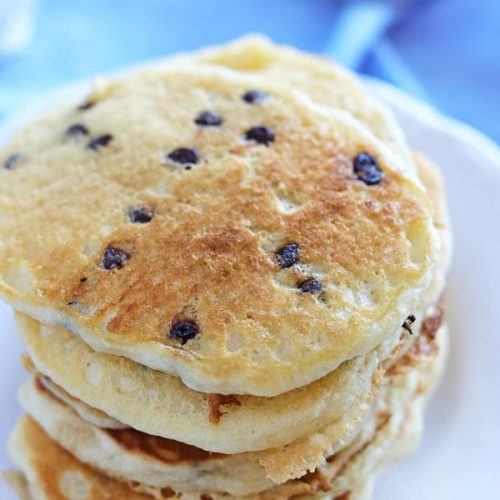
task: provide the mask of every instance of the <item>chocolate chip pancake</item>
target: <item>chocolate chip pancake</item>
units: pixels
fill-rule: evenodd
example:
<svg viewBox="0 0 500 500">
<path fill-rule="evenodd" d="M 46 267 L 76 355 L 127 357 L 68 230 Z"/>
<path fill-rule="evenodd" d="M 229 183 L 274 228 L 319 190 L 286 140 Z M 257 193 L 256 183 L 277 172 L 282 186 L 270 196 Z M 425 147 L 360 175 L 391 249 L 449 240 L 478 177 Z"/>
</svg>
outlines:
<svg viewBox="0 0 500 500">
<path fill-rule="evenodd" d="M 410 153 L 394 116 L 350 73 L 332 62 L 251 36 L 226 45 L 169 58 L 117 78 L 96 80 L 91 91 L 49 113 L 21 131 L 0 155 L 0 296 L 14 306 L 17 329 L 28 351 L 21 360 L 31 375 L 18 394 L 25 413 L 10 440 L 10 453 L 20 470 L 7 476 L 22 499 L 102 500 L 113 498 L 209 500 L 236 498 L 251 500 L 369 500 L 377 476 L 388 463 L 406 457 L 418 444 L 425 404 L 441 374 L 448 343 L 443 297 L 451 254 L 451 239 L 442 180 L 436 167 L 425 156 Z"/>
<path fill-rule="evenodd" d="M 82 418 L 69 406 L 49 391 L 39 375 L 21 387 L 20 400 L 25 410 L 60 444 L 81 460 L 113 477 L 135 481 L 157 488 L 168 487 L 186 493 L 218 493 L 238 496 L 258 493 L 293 479 L 300 479 L 306 474 L 333 462 L 334 458 L 324 459 L 327 455 L 335 455 L 335 461 L 346 461 L 353 449 L 364 443 L 375 431 L 381 420 L 386 424 L 387 416 L 404 413 L 410 403 L 421 395 L 427 396 L 436 383 L 446 355 L 447 334 L 445 326 L 433 317 L 428 319 L 419 339 L 410 341 L 408 346 L 398 346 L 393 359 L 387 363 L 372 390 L 374 397 L 365 401 L 366 409 L 353 426 L 350 418 L 331 424 L 301 443 L 290 443 L 286 448 L 255 453 L 224 454 L 212 453 L 178 442 L 146 434 L 130 428 L 121 430 L 101 428 Z M 313 455 L 320 446 L 320 458 L 304 467 L 305 458 Z M 331 439 L 330 446 L 321 447 L 319 442 Z"/>
<path fill-rule="evenodd" d="M 80 108 L 76 103 L 34 123 L 18 136 L 3 155 L 10 168 L 0 169 L 0 294 L 15 307 L 44 322 L 66 326 L 96 350 L 130 358 L 136 362 L 179 377 L 190 388 L 204 392 L 274 396 L 319 379 L 348 359 L 364 354 L 398 332 L 404 319 L 417 308 L 432 278 L 438 252 L 438 240 L 432 222 L 429 199 L 410 163 L 395 155 L 360 122 L 342 110 L 316 104 L 303 93 L 221 67 L 206 67 L 156 68 L 120 80 L 101 83 Z M 257 88 L 269 96 L 261 106 L 248 102 L 248 91 Z"/>
<path fill-rule="evenodd" d="M 208 48 L 198 52 L 176 57 L 174 61 L 194 60 L 200 62 L 220 65 L 239 72 L 254 74 L 267 79 L 302 91 L 318 103 L 346 111 L 368 126 L 371 132 L 389 147 L 393 153 L 407 160 L 409 153 L 402 131 L 390 111 L 367 91 L 355 75 L 331 59 L 301 52 L 291 47 L 275 44 L 263 36 L 251 35 L 221 46 Z M 252 105 L 264 105 L 268 95 L 258 89 L 251 89 L 244 96 L 245 102 Z M 166 63 L 171 64 L 173 59 L 167 59 Z"/>
</svg>

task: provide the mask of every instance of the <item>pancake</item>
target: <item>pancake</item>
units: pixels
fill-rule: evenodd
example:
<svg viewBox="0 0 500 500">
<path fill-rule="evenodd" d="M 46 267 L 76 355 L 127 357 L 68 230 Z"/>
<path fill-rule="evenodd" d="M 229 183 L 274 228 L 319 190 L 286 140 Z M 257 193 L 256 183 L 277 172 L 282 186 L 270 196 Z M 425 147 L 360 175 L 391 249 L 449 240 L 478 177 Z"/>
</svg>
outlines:
<svg viewBox="0 0 500 500">
<path fill-rule="evenodd" d="M 422 362 L 413 369 L 394 375 L 387 387 L 386 397 L 373 409 L 374 418 L 369 419 L 352 442 L 332 456 L 317 470 L 301 478 L 245 498 L 289 498 L 293 496 L 340 498 L 350 492 L 352 496 L 346 498 L 360 498 L 353 492 L 365 490 L 366 495 L 375 477 L 387 464 L 408 454 L 416 446 L 421 429 L 421 419 L 423 405 L 440 374 L 446 351 L 447 329 L 441 329 L 437 337 L 439 346 L 434 357 L 427 350 L 427 362 Z M 28 469 L 32 477 L 53 495 L 70 469 L 72 478 L 89 480 L 88 470 L 98 478 L 91 481 L 99 486 L 102 482 L 102 474 L 78 461 L 61 448 L 32 420 L 25 418 L 11 440 L 11 453 L 24 472 Z M 39 385 L 31 384 L 23 388 L 22 402 L 30 401 L 32 409 L 57 438 L 71 437 L 75 443 L 80 435 L 84 444 L 89 437 L 80 425 L 71 431 L 64 426 L 64 419 L 57 424 L 48 424 L 52 418 L 58 420 L 44 404 L 47 391 Z M 104 483 L 110 485 L 120 484 L 122 488 L 134 484 L 134 490 L 148 491 L 156 498 L 169 498 L 174 493 L 169 489 L 156 488 L 130 480 L 119 483 L 110 479 Z M 207 494 L 215 498 L 225 498 L 217 491 L 207 491 L 195 496 L 205 499 Z M 108 447 L 104 444 L 99 447 L 90 446 L 88 450 L 103 451 Z M 109 466 L 111 448 L 105 453 L 104 462 Z M 130 459 L 126 452 L 122 458 L 119 452 L 115 462 L 121 458 Z M 49 496 L 39 498 L 69 498 L 65 496 Z M 65 405 L 60 401 L 56 415 Z M 81 420 L 75 413 L 68 409 L 73 414 L 71 418 Z M 137 471 L 137 463 L 130 469 Z M 149 456 L 151 462 L 158 457 Z M 237 477 L 237 471 L 233 471 L 233 478 Z M 37 393 L 42 399 L 33 398 Z M 94 498 L 86 495 L 81 498 Z M 43 457 L 37 461 L 37 455 Z M 27 434 L 26 427 L 31 429 Z"/>
<path fill-rule="evenodd" d="M 446 202 L 446 197 L 445 188 L 441 172 L 432 160 L 422 153 L 417 151 L 413 151 L 412 156 L 420 179 L 424 185 L 432 203 L 434 225 L 439 234 L 440 246 L 440 250 L 437 267 L 446 271 L 445 273 L 436 273 L 439 275 L 434 279 L 446 278 L 451 264 L 452 252 L 452 235 L 448 210 Z M 444 280 L 435 286 L 438 288 L 444 288 Z"/>
<path fill-rule="evenodd" d="M 179 377 L 184 385 L 201 392 L 271 397 L 311 383 L 356 356 L 366 354 L 387 339 L 398 335 L 402 321 L 418 307 L 434 274 L 438 249 L 428 198 L 416 176 L 412 163 L 393 154 L 367 127 L 343 110 L 317 104 L 301 92 L 225 68 L 210 65 L 187 68 L 153 69 L 121 80 L 100 84 L 81 109 L 67 107 L 35 123 L 18 136 L 3 154 L 9 168 L 0 169 L 0 294 L 17 309 L 45 323 L 64 325 L 96 350 L 126 357 L 136 362 Z M 270 96 L 263 105 L 250 104 L 241 97 L 256 87 Z M 222 123 L 208 126 L 205 111 L 216 112 Z"/>
<path fill-rule="evenodd" d="M 421 424 L 424 398 L 418 398 L 403 411 L 391 415 L 381 421 L 371 436 L 367 438 L 365 442 L 355 444 L 346 452 L 347 456 L 339 455 L 333 457 L 326 465 L 319 468 L 315 475 L 316 483 L 312 483 L 313 488 L 317 491 L 327 490 L 329 495 L 336 497 L 347 491 L 356 491 L 363 488 L 367 481 L 374 483 L 375 479 L 384 469 L 388 465 L 408 456 L 414 451 L 420 440 L 422 426 Z M 367 498 L 371 498 L 371 492 Z M 354 494 L 353 498 L 358 499 Z"/>
<path fill-rule="evenodd" d="M 281 446 L 322 428 L 330 422 L 349 414 L 356 419 L 359 413 L 353 410 L 363 404 L 363 395 L 370 393 L 372 377 L 381 361 L 385 358 L 397 339 L 365 355 L 349 361 L 325 377 L 311 384 L 272 398 L 261 398 L 253 396 L 238 396 L 235 404 L 221 404 L 218 409 L 223 413 L 217 423 L 211 417 L 213 410 L 206 395 L 189 389 L 176 377 L 144 367 L 128 359 L 95 351 L 69 331 L 59 327 L 44 325 L 25 315 L 15 313 L 18 331 L 37 370 L 48 377 L 72 396 L 109 415 L 120 422 L 144 432 L 190 444 L 209 451 L 227 453 L 261 450 Z"/>
<path fill-rule="evenodd" d="M 373 134 L 389 147 L 393 153 L 407 160 L 409 155 L 404 136 L 391 111 L 379 101 L 369 94 L 355 75 L 329 58 L 305 54 L 291 47 L 273 44 L 270 40 L 262 36 L 251 35 L 221 46 L 207 48 L 197 52 L 167 59 L 165 63 L 192 61 L 221 65 L 236 71 L 257 75 L 269 81 L 278 82 L 303 91 L 317 103 L 345 110 L 367 126 Z"/>
<path fill-rule="evenodd" d="M 29 492 L 28 485 L 26 479 L 23 474 L 17 471 L 9 471 L 3 474 L 4 478 L 9 485 L 13 488 L 16 493 L 19 500 L 33 500 Z"/>
<path fill-rule="evenodd" d="M 63 401 L 85 420 L 96 426 L 109 429 L 123 429 L 128 427 L 128 426 L 111 417 L 105 413 L 88 405 L 79 399 L 73 397 L 66 391 L 56 384 L 55 384 L 47 377 L 40 377 L 40 383 L 57 398 Z"/>
<path fill-rule="evenodd" d="M 380 373 L 370 391 L 375 398 L 364 402 L 366 409 L 355 421 L 353 414 L 348 414 L 305 439 L 292 442 L 282 449 L 232 455 L 211 454 L 190 446 L 141 433 L 132 429 L 120 431 L 100 429 L 79 418 L 75 412 L 49 393 L 38 377 L 38 383 L 34 379 L 21 389 L 20 398 L 24 409 L 34 417 L 54 439 L 81 459 L 111 475 L 155 486 L 168 486 L 178 491 L 216 491 L 239 495 L 254 493 L 270 487 L 269 479 L 280 482 L 299 477 L 324 462 L 324 457 L 345 447 L 366 424 L 376 412 L 387 411 L 381 405 L 387 406 L 391 412 L 395 411 L 395 404 L 406 405 L 407 400 L 417 391 L 417 384 L 425 393 L 437 378 L 435 366 L 440 366 L 445 350 L 442 346 L 444 333 L 438 334 L 439 318 L 431 317 L 425 323 L 421 335 L 403 343 L 409 345 L 408 349 L 398 347 L 399 359 L 393 360 L 385 367 L 387 375 Z M 395 399 L 390 393 L 397 385 L 405 389 Z M 397 403 L 384 403 L 389 396 Z"/>
<path fill-rule="evenodd" d="M 140 493 L 141 485 L 132 486 L 107 477 L 92 469 L 77 460 L 54 441 L 29 417 L 23 417 L 12 434 L 9 447 L 11 454 L 23 472 L 24 480 L 19 476 L 11 475 L 19 492 L 29 498 L 35 500 L 106 500 L 120 498 L 126 498 L 132 500 L 151 500 L 155 498 L 172 498 L 173 492 L 167 491 L 154 494 Z M 196 497 L 182 496 L 186 498 L 207 498 L 207 496 Z M 214 498 L 225 498 L 218 496 L 214 494 Z M 296 487 L 289 491 L 297 491 Z"/>
<path fill-rule="evenodd" d="M 26 317 L 18 317 L 19 329 L 40 372 L 48 375 L 61 387 L 80 400 L 87 401 L 92 408 L 99 408 L 119 421 L 145 432 L 188 443 L 207 450 L 225 453 L 235 453 L 281 446 L 307 433 L 316 431 L 350 411 L 357 419 L 363 406 L 358 404 L 358 412 L 352 405 L 370 390 L 372 377 L 378 365 L 389 353 L 399 339 L 399 335 L 365 357 L 352 360 L 324 378 L 308 386 L 277 398 L 238 397 L 237 404 L 224 404 L 219 407 L 223 414 L 217 426 L 210 422 L 211 407 L 203 395 L 189 390 L 176 378 L 137 365 L 125 359 L 95 353 L 64 330 L 40 325 Z M 437 227 L 442 242 L 438 268 L 425 298 L 423 308 L 431 307 L 442 293 L 449 262 L 449 232 L 446 211 L 443 207 L 443 193 L 435 167 L 421 156 L 418 162 L 420 175 L 432 197 Z M 414 330 L 418 332 L 423 313 L 418 312 Z M 69 365 L 73 366 L 70 372 L 64 368 Z M 149 387 L 146 394 L 142 387 Z M 99 385 L 101 380 L 105 380 L 105 384 Z"/>
<path fill-rule="evenodd" d="M 9 451 L 14 461 L 21 469 L 27 481 L 29 493 L 34 500 L 105 500 L 123 498 L 130 500 L 153 500 L 152 496 L 135 492 L 132 488 L 125 484 L 102 475 L 80 462 L 50 439 L 36 423 L 28 417 L 23 417 L 18 424 L 9 442 Z"/>
<path fill-rule="evenodd" d="M 84 419 L 96 426 L 111 429 L 120 429 L 129 427 L 110 416 L 104 412 L 88 405 L 81 400 L 73 397 L 61 387 L 54 383 L 49 377 L 39 376 L 39 382 L 58 399 L 61 400 L 69 406 Z M 20 360 L 28 372 L 36 376 L 40 375 L 29 356 L 23 355 Z"/>
<path fill-rule="evenodd" d="M 10 474 L 10 482 L 17 492 L 21 500 L 97 500 L 115 498 L 140 499 L 155 499 L 159 500 L 172 498 L 176 493 L 168 489 L 156 490 L 143 485 L 123 482 L 104 476 L 96 470 L 90 468 L 68 453 L 54 441 L 29 417 L 23 417 L 11 438 L 10 447 L 11 454 L 29 479 L 21 474 Z M 374 478 L 356 478 L 351 488 L 339 494 L 325 493 L 324 490 L 333 490 L 332 484 L 324 482 L 320 485 L 317 478 L 311 476 L 301 481 L 295 481 L 260 494 L 241 497 L 204 493 L 200 495 L 188 494 L 176 494 L 177 497 L 203 500 L 209 497 L 215 499 L 232 498 L 268 500 L 278 498 L 308 498 L 312 499 L 333 498 L 333 500 L 358 500 L 369 499 L 373 488 Z M 336 490 L 344 488 L 345 481 Z M 344 466 L 344 474 L 350 469 Z M 361 455 L 365 454 L 367 450 L 362 450 Z"/>
<path fill-rule="evenodd" d="M 23 406 L 51 437 L 80 460 L 114 477 L 140 482 L 149 486 L 162 487 L 170 487 L 178 491 L 189 492 L 201 492 L 208 491 L 242 495 L 269 488 L 275 484 L 265 478 L 265 472 L 256 459 L 247 454 L 229 455 L 213 454 L 188 445 L 140 433 L 132 429 L 121 431 L 101 429 L 85 421 L 63 402 L 56 399 L 34 378 L 21 387 L 19 396 Z"/>
</svg>

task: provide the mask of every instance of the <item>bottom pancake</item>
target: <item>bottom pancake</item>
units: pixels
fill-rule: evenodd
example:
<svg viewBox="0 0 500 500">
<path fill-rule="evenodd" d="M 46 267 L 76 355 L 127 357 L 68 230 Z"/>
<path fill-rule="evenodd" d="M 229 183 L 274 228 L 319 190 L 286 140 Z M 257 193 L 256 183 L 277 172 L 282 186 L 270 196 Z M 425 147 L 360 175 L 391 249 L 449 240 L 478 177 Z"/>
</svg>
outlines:
<svg viewBox="0 0 500 500">
<path fill-rule="evenodd" d="M 9 471 L 2 474 L 7 483 L 13 488 L 16 493 L 19 500 L 32 500 L 32 497 L 29 492 L 29 488 L 28 483 L 25 477 L 21 472 L 17 471 Z"/>
<path fill-rule="evenodd" d="M 134 491 L 128 484 L 111 479 L 80 462 L 56 443 L 30 417 L 23 417 L 18 424 L 11 437 L 9 444 L 9 450 L 14 461 L 20 468 L 27 482 L 27 489 L 31 498 L 35 500 L 101 500 L 108 499 L 150 500 L 154 497 Z"/>
<path fill-rule="evenodd" d="M 122 480 L 140 483 L 158 498 L 164 498 L 160 488 L 168 487 L 185 494 L 200 494 L 241 496 L 258 493 L 283 497 L 318 493 L 325 489 L 338 495 L 345 491 L 359 489 L 368 477 L 377 474 L 382 467 L 416 446 L 420 427 L 422 401 L 428 395 L 439 375 L 446 350 L 446 328 L 442 327 L 439 332 L 430 339 L 424 335 L 408 350 L 398 356 L 398 363 L 388 359 L 387 378 L 368 416 L 351 439 L 344 441 L 338 452 L 329 457 L 325 465 L 299 479 L 276 486 L 268 479 L 252 453 L 226 455 L 209 453 L 191 446 L 142 433 L 131 429 L 120 430 L 99 428 L 84 420 L 67 404 L 53 395 L 41 382 L 42 376 L 30 381 L 21 389 L 20 398 L 25 410 L 37 420 L 51 437 L 81 460 L 106 474 Z M 414 437 L 404 439 L 397 434 L 404 434 L 403 430 Z M 386 448 L 387 452 L 379 453 Z"/>
<path fill-rule="evenodd" d="M 401 411 L 377 415 L 372 428 L 365 429 L 350 446 L 328 459 L 326 464 L 299 480 L 294 480 L 258 494 L 240 498 L 260 500 L 285 499 L 297 497 L 311 499 L 366 500 L 370 498 L 375 476 L 389 463 L 406 455 L 414 449 L 420 435 L 423 405 L 427 391 L 416 395 Z M 198 495 L 177 493 L 168 488 L 159 489 L 151 488 L 136 482 L 126 482 L 111 478 L 78 460 L 48 436 L 42 428 L 30 417 L 24 417 L 19 423 L 10 440 L 10 452 L 26 478 L 26 486 L 19 478 L 16 482 L 20 498 L 36 500 L 99 500 L 119 498 L 151 500 L 178 497 L 201 500 L 231 498 L 227 495 L 208 492 Z"/>
<path fill-rule="evenodd" d="M 291 415 L 296 414 L 295 404 L 303 408 L 304 401 L 312 402 L 319 392 L 323 395 L 313 405 L 318 419 L 325 412 L 337 415 L 319 429 L 305 427 L 300 431 L 305 435 L 282 446 L 248 453 L 247 462 L 254 460 L 253 484 L 250 490 L 241 487 L 239 478 L 229 492 L 233 494 L 247 494 L 269 488 L 269 479 L 277 483 L 301 477 L 324 462 L 326 456 L 333 454 L 346 444 L 363 422 L 381 387 L 387 381 L 385 375 L 390 364 L 400 365 L 399 358 L 403 357 L 405 350 L 416 353 L 429 343 L 428 350 L 432 351 L 436 330 L 443 319 L 440 307 L 432 309 L 427 317 L 421 319 L 419 326 L 412 326 L 413 336 L 404 330 L 399 341 L 391 342 L 392 352 L 385 346 L 381 346 L 367 356 L 351 360 L 326 379 L 302 388 L 291 396 L 285 395 L 291 407 L 273 407 L 274 402 L 242 400 L 240 405 L 232 408 L 230 414 L 225 414 L 219 424 L 211 424 L 216 434 L 240 416 L 246 418 L 264 416 L 271 404 L 273 419 L 279 417 L 277 410 L 281 408 L 281 434 L 293 436 L 293 431 L 288 428 Z M 147 434 L 169 437 L 133 424 L 139 418 L 164 425 L 163 419 L 171 419 L 178 394 L 171 402 L 164 396 L 169 386 L 159 382 L 170 382 L 164 376 L 132 363 L 131 369 L 139 378 L 130 384 L 131 370 L 124 382 L 119 366 L 124 363 L 128 366 L 131 361 L 94 352 L 70 332 L 40 324 L 26 317 L 19 317 L 23 326 L 20 330 L 33 363 L 33 369 L 43 375 L 49 376 L 50 380 L 43 378 L 49 390 L 97 427 L 110 411 L 113 416 L 113 429 L 121 422 Z M 118 420 L 115 405 L 125 408 L 132 420 Z M 229 463 L 222 473 L 230 484 L 235 476 L 231 472 L 232 468 Z M 115 375 L 120 382 L 115 391 L 110 389 L 109 382 Z M 181 421 L 184 417 L 183 406 L 176 409 L 176 420 Z M 415 366 L 416 360 L 402 358 L 406 368 Z M 136 397 L 142 398 L 145 404 L 138 409 Z M 199 399 L 205 396 L 188 392 L 190 397 Z M 161 394 L 166 407 L 155 398 Z M 189 440 L 176 439 L 176 441 L 192 444 Z M 91 367 L 91 378 L 84 375 Z M 162 379 L 151 385 L 157 375 Z M 231 452 L 229 456 L 234 457 L 241 453 Z M 227 405 L 222 408 L 223 413 L 229 411 Z M 109 369 L 113 364 L 119 364 L 115 368 Z M 210 474 L 204 474 L 204 478 L 210 478 Z M 128 401 L 133 407 L 125 406 Z M 82 411 L 83 402 L 86 409 Z"/>
<path fill-rule="evenodd" d="M 132 485 L 109 478 L 92 469 L 76 459 L 51 439 L 35 421 L 29 417 L 23 417 L 19 422 L 11 437 L 9 446 L 14 459 L 23 473 L 9 473 L 7 479 L 16 492 L 20 500 L 111 500 L 115 499 L 142 500 L 154 500 L 158 498 L 181 498 L 206 500 L 224 498 L 207 494 L 198 496 L 180 495 L 170 490 L 162 492 L 160 496 L 140 490 L 148 490 L 138 485 Z M 357 489 L 346 491 L 340 495 L 333 496 L 324 492 L 313 495 L 301 495 L 300 490 L 292 485 L 287 496 L 278 496 L 271 492 L 254 498 L 268 499 L 287 498 L 298 496 L 302 498 L 331 498 L 335 500 L 369 500 L 373 486 L 373 481 L 368 481 Z"/>
</svg>

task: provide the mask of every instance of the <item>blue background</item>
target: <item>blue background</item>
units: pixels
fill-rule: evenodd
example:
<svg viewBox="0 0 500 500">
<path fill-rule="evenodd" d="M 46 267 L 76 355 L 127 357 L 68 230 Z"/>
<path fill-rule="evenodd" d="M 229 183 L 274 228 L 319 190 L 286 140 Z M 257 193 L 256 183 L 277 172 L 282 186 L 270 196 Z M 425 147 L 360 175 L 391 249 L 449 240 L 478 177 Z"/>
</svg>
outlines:
<svg viewBox="0 0 500 500">
<path fill-rule="evenodd" d="M 418 96 L 423 97 L 445 113 L 467 122 L 500 142 L 500 120 L 497 115 L 500 109 L 500 2 L 496 0 L 449 0 L 421 1 L 407 9 L 392 11 L 390 24 L 380 20 L 378 28 L 373 28 L 372 2 L 360 2 L 367 5 L 353 23 L 346 22 L 346 6 L 332 0 L 254 0 L 250 1 L 226 0 L 127 0 L 113 1 L 91 0 L 38 0 L 36 31 L 32 44 L 24 54 L 0 63 L 0 118 L 14 112 L 43 91 L 55 86 L 146 59 L 160 57 L 173 52 L 191 50 L 207 44 L 222 42 L 249 32 L 260 32 L 268 35 L 276 41 L 292 44 L 304 50 L 337 55 L 344 49 L 361 44 L 360 52 L 343 58 L 354 69 L 396 82 Z M 393 58 L 384 56 L 383 47 L 389 47 Z M 341 41 L 334 39 L 341 32 Z"/>
</svg>

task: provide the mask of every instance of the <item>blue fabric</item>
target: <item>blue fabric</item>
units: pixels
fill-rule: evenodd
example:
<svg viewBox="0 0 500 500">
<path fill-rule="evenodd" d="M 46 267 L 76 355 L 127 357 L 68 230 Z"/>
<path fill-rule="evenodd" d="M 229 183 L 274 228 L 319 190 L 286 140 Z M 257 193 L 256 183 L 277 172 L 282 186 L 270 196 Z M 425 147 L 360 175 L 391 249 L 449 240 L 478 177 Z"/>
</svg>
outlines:
<svg viewBox="0 0 500 500">
<path fill-rule="evenodd" d="M 159 57 L 173 52 L 189 50 L 208 44 L 222 42 L 248 32 L 260 32 L 268 35 L 278 42 L 290 43 L 302 49 L 336 56 L 356 70 L 386 79 L 427 100 L 444 112 L 470 123 L 500 142 L 500 120 L 496 117 L 500 102 L 500 2 L 496 0 L 430 0 L 368 1 L 353 2 L 328 0 L 120 0 L 39 0 L 34 40 L 25 54 L 0 63 L 0 117 L 14 112 L 40 93 L 54 86 L 150 58 Z"/>
</svg>

